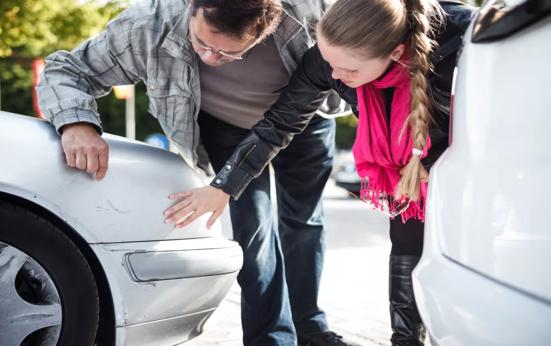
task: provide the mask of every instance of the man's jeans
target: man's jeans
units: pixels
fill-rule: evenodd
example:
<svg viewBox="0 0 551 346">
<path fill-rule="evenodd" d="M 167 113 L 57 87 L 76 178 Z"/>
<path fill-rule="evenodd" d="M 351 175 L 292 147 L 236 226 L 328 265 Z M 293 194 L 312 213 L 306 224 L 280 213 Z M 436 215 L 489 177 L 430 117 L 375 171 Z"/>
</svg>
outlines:
<svg viewBox="0 0 551 346">
<path fill-rule="evenodd" d="M 268 169 L 252 181 L 237 201 L 230 199 L 230 212 L 235 240 L 239 242 L 244 252 L 244 265 L 237 277 L 242 290 L 241 305 L 242 313 L 243 341 L 245 345 L 296 345 L 296 333 L 308 333 L 328 330 L 325 314 L 317 305 L 318 292 L 324 258 L 325 242 L 321 196 L 333 166 L 335 126 L 334 121 L 315 116 L 302 134 L 296 136 L 289 146 L 272 161 L 275 174 L 277 197 L 277 221 L 270 197 L 270 178 Z M 215 171 L 219 171 L 239 143 L 251 131 L 230 125 L 201 112 L 199 118 L 202 139 Z"/>
</svg>

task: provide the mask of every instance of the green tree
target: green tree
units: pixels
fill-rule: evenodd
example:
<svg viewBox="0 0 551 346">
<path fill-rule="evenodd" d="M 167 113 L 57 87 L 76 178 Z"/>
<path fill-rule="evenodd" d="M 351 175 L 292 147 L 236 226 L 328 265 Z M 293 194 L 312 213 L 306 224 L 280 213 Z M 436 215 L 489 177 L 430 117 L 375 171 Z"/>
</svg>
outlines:
<svg viewBox="0 0 551 346">
<path fill-rule="evenodd" d="M 110 20 L 127 5 L 128 0 L 106 1 L 88 0 L 83 1 L 71 0 L 0 0 L 0 105 L 2 110 L 22 114 L 33 115 L 32 98 L 32 74 L 30 65 L 33 58 L 43 58 L 56 50 L 70 50 L 86 39 L 100 32 Z M 124 135 L 124 101 L 118 100 L 111 94 L 98 100 L 98 109 L 102 117 L 103 126 L 106 132 Z M 143 84 L 138 86 L 136 92 L 136 108 L 137 138 L 142 139 L 149 133 L 162 131 L 156 121 L 147 114 L 147 98 Z"/>
<path fill-rule="evenodd" d="M 39 1 L 35 0 L 1 0 L 0 5 L 0 58 L 31 58 L 44 56 L 55 50 L 64 49 L 71 49 L 84 39 L 98 33 L 112 17 L 122 9 L 124 3 L 120 1 L 107 3 L 102 5 L 95 1 L 90 0 L 78 3 L 74 0 Z"/>
<path fill-rule="evenodd" d="M 336 119 L 336 147 L 343 149 L 351 149 L 355 139 L 356 131 L 358 120 L 355 115 L 352 114 L 345 117 L 341 117 Z"/>
</svg>

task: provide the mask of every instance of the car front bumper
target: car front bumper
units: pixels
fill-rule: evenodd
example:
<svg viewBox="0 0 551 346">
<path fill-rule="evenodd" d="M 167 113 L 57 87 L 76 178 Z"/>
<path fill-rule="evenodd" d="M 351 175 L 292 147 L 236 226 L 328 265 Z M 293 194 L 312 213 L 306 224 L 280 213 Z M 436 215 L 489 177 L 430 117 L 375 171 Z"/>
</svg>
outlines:
<svg viewBox="0 0 551 346">
<path fill-rule="evenodd" d="M 525 345 L 548 345 L 551 338 L 551 303 L 538 297 L 501 282 L 476 271 L 446 256 L 440 249 L 438 242 L 438 233 L 428 221 L 425 228 L 425 243 L 422 257 L 413 273 L 413 283 L 415 296 L 419 311 L 431 338 L 431 345 L 457 346 L 464 345 L 497 345 L 502 346 Z"/>
<path fill-rule="evenodd" d="M 230 289 L 242 264 L 242 252 L 238 244 L 220 237 L 194 239 L 123 243 L 90 244 L 99 259 L 107 277 L 114 305 L 116 328 L 116 345 L 172 345 L 181 343 L 201 333 L 203 325 Z"/>
</svg>

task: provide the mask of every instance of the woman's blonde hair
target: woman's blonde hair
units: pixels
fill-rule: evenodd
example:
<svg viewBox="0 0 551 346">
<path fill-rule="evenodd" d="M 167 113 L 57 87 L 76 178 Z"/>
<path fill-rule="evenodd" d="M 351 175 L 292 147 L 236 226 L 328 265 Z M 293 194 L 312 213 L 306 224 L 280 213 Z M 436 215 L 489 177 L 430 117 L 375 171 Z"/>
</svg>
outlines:
<svg viewBox="0 0 551 346">
<path fill-rule="evenodd" d="M 427 75 L 431 70 L 430 54 L 436 46 L 434 31 L 443 23 L 444 13 L 437 0 L 337 0 L 323 17 L 318 26 L 318 31 L 330 45 L 340 47 L 353 49 L 364 53 L 366 58 L 388 57 L 399 44 L 404 43 L 409 55 L 408 69 L 411 75 L 411 106 L 407 124 L 411 130 L 413 147 L 422 150 L 426 145 L 431 118 Z M 395 193 L 395 198 L 407 197 L 414 201 L 418 200 L 420 192 L 420 181 L 421 163 L 420 156 L 414 154 L 404 169 Z"/>
</svg>

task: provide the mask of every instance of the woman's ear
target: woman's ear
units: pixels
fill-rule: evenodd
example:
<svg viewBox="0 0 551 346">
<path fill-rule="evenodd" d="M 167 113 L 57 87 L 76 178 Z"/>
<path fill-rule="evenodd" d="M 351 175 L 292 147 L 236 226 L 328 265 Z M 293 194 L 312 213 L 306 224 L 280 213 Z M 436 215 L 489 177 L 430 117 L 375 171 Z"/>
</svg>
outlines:
<svg viewBox="0 0 551 346">
<path fill-rule="evenodd" d="M 405 51 L 405 44 L 402 43 L 397 46 L 394 49 L 391 54 L 391 59 L 398 62 L 403 55 Z"/>
</svg>

